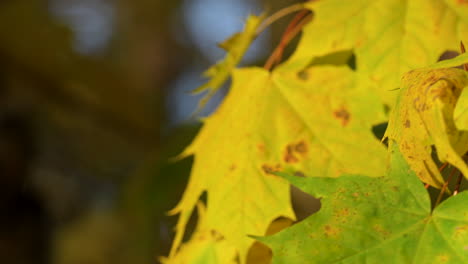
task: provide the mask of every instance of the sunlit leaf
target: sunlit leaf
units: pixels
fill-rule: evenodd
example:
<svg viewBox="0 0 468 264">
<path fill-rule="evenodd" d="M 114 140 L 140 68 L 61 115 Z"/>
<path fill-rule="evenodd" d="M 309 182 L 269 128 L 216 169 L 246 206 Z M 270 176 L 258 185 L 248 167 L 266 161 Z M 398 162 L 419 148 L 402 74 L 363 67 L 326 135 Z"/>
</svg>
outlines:
<svg viewBox="0 0 468 264">
<path fill-rule="evenodd" d="M 301 264 L 306 263 L 452 263 L 468 263 L 468 206 L 466 202 L 468 193 L 464 192 L 448 199 L 431 212 L 430 199 L 422 184 L 408 166 L 395 145 L 392 150 L 390 169 L 385 177 L 371 178 L 358 175 L 343 176 L 337 179 L 323 178 L 302 178 L 284 173 L 280 174 L 293 184 L 309 194 L 321 198 L 322 206 L 320 211 L 299 223 L 270 237 L 257 238 L 273 249 L 273 263 Z"/>
<path fill-rule="evenodd" d="M 354 50 L 357 60 L 356 66 L 358 71 L 364 74 L 377 85 L 379 94 L 386 104 L 392 106 L 396 93 L 390 91 L 398 87 L 401 75 L 409 70 L 426 66 L 436 62 L 443 52 L 450 50 L 459 51 L 459 42 L 468 36 L 468 12 L 465 1 L 421 0 L 387 0 L 383 1 L 361 0 L 354 1 L 350 4 L 345 4 L 340 0 L 329 0 L 325 1 L 310 1 L 307 5 L 314 13 L 314 18 L 304 29 L 304 33 L 296 50 L 292 57 L 283 67 L 290 68 L 299 68 L 303 67 L 316 57 L 342 50 Z"/>
<path fill-rule="evenodd" d="M 286 168 L 294 169 L 299 174 L 303 171 L 309 171 L 311 176 L 336 177 L 344 173 L 360 173 L 371 176 L 384 174 L 385 162 L 385 148 L 371 132 L 372 126 L 384 120 L 383 108 L 377 96 L 372 91 L 372 84 L 356 86 L 360 77 L 346 66 L 317 66 L 298 72 L 269 72 L 259 68 L 250 68 L 234 71 L 232 89 L 216 113 L 207 119 L 201 131 L 194 141 L 186 150 L 184 155 L 195 155 L 190 181 L 181 201 L 171 213 L 180 213 L 172 254 L 177 251 L 187 222 L 201 194 L 207 192 L 207 209 L 206 226 L 218 232 L 238 250 L 241 261 L 244 261 L 248 250 L 254 241 L 246 235 L 263 235 L 271 221 L 280 216 L 295 219 L 291 208 L 288 184 L 270 173 Z"/>
</svg>

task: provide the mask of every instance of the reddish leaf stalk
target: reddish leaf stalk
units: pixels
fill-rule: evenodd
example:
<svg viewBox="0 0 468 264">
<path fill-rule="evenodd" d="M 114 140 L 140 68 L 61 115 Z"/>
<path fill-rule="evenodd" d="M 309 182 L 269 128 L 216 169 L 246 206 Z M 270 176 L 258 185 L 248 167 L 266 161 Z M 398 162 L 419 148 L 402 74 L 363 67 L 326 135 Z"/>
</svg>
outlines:
<svg viewBox="0 0 468 264">
<path fill-rule="evenodd" d="M 312 13 L 308 10 L 303 10 L 297 14 L 289 24 L 283 34 L 279 43 L 266 62 L 264 68 L 268 70 L 271 70 L 273 66 L 280 62 L 285 48 L 289 43 L 302 29 L 312 18 Z"/>
<path fill-rule="evenodd" d="M 448 165 L 448 164 L 446 161 L 445 163 L 440 166 L 442 167 L 439 167 L 439 172 L 442 172 Z M 430 184 L 425 184 L 425 188 L 428 189 L 430 186 Z"/>
<path fill-rule="evenodd" d="M 441 201 L 444 193 L 447 188 L 450 181 L 453 176 L 457 171 L 457 169 L 453 167 L 448 177 L 446 182 L 444 184 L 440 191 L 439 195 L 437 199 L 434 207 L 436 207 Z"/>
</svg>

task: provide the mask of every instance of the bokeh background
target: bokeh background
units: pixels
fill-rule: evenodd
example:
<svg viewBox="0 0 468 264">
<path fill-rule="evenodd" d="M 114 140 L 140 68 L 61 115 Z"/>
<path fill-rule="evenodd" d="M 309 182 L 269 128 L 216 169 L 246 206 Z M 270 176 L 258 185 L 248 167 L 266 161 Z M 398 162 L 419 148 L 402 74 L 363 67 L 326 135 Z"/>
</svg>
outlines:
<svg viewBox="0 0 468 264">
<path fill-rule="evenodd" d="M 200 97 L 188 92 L 203 83 L 202 72 L 224 56 L 224 52 L 215 45 L 241 29 L 247 16 L 265 11 L 272 12 L 299 1 L 285 0 L 1 0 L 0 5 L 0 262 L 9 264 L 30 263 L 84 264 L 157 263 L 157 256 L 167 255 L 173 235 L 176 218 L 165 215 L 180 199 L 189 175 L 192 157 L 177 161 L 173 159 L 191 140 L 201 126 L 197 119 L 191 117 Z M 244 65 L 262 65 L 274 47 L 291 16 L 277 22 L 256 40 L 243 61 Z M 198 117 L 207 115 L 215 109 L 227 91 L 227 85 L 215 97 Z"/>
</svg>

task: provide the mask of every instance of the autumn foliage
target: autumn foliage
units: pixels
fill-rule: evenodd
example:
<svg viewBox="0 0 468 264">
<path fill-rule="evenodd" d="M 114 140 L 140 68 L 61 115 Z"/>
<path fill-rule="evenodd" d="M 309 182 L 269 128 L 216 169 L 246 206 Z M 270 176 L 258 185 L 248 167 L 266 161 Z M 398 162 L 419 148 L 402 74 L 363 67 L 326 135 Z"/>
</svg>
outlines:
<svg viewBox="0 0 468 264">
<path fill-rule="evenodd" d="M 254 16 L 248 18 L 244 31 L 235 35 L 222 45 L 227 51 L 226 59 L 207 71 L 207 76 L 211 78 L 199 91 L 208 90 L 209 96 L 231 75 L 232 83 L 229 93 L 215 113 L 206 119 L 198 135 L 181 156 L 194 155 L 191 177 L 181 202 L 170 212 L 179 216 L 172 252 L 162 263 L 348 263 L 468 263 L 468 192 L 463 191 L 463 176 L 468 177 L 466 158 L 468 147 L 468 71 L 455 67 L 468 63 L 468 54 L 462 54 L 454 59 L 438 62 L 445 50 L 460 51 L 460 41 L 468 41 L 468 5 L 464 1 L 388 0 L 380 1 L 360 0 L 347 3 L 337 0 L 309 1 L 303 8 L 309 10 L 285 32 L 286 36 L 302 29 L 301 39 L 292 56 L 282 63 L 276 58 L 269 60 L 266 67 L 234 68 L 249 44 L 271 20 Z M 269 227 L 278 218 L 297 219 L 290 203 L 290 183 L 322 201 L 320 211 L 273 235 L 266 235 Z M 187 224 L 196 207 L 199 215 L 196 229 L 188 241 L 182 241 Z M 272 250 L 255 262 L 249 258 L 257 241 Z M 389 123 L 385 135 L 376 133 L 374 128 Z M 207 194 L 206 204 L 199 199 L 203 193 Z M 427 189 L 436 193 L 432 202 Z"/>
</svg>

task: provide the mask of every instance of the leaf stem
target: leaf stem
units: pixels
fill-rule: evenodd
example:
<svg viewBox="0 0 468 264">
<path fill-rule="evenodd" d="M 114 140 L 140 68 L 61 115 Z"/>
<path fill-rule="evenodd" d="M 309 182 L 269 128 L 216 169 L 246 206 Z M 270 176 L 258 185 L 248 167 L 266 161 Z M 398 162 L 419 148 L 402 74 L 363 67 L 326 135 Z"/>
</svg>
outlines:
<svg viewBox="0 0 468 264">
<path fill-rule="evenodd" d="M 295 17 L 290 23 L 286 29 L 279 43 L 271 55 L 268 59 L 264 66 L 265 69 L 269 70 L 282 59 L 283 52 L 285 48 L 289 43 L 302 29 L 312 18 L 312 13 L 307 10 L 303 10 L 302 12 L 298 13 Z"/>
<path fill-rule="evenodd" d="M 444 184 L 441 189 L 438 197 L 435 203 L 434 208 L 438 206 L 440 203 L 442 199 L 444 193 L 447 188 L 448 185 L 452 177 L 457 171 L 457 169 L 453 167 L 448 177 L 446 182 Z"/>
<path fill-rule="evenodd" d="M 441 168 L 440 166 L 439 168 L 439 172 L 441 172 L 447 167 L 448 163 L 449 162 L 444 162 L 446 163 L 442 164 Z"/>
<path fill-rule="evenodd" d="M 276 12 L 272 15 L 265 19 L 264 21 L 259 27 L 256 32 L 256 36 L 262 32 L 269 26 L 275 22 L 279 19 L 287 15 L 300 10 L 304 9 L 304 5 L 303 3 L 299 3 L 284 8 Z"/>
</svg>

